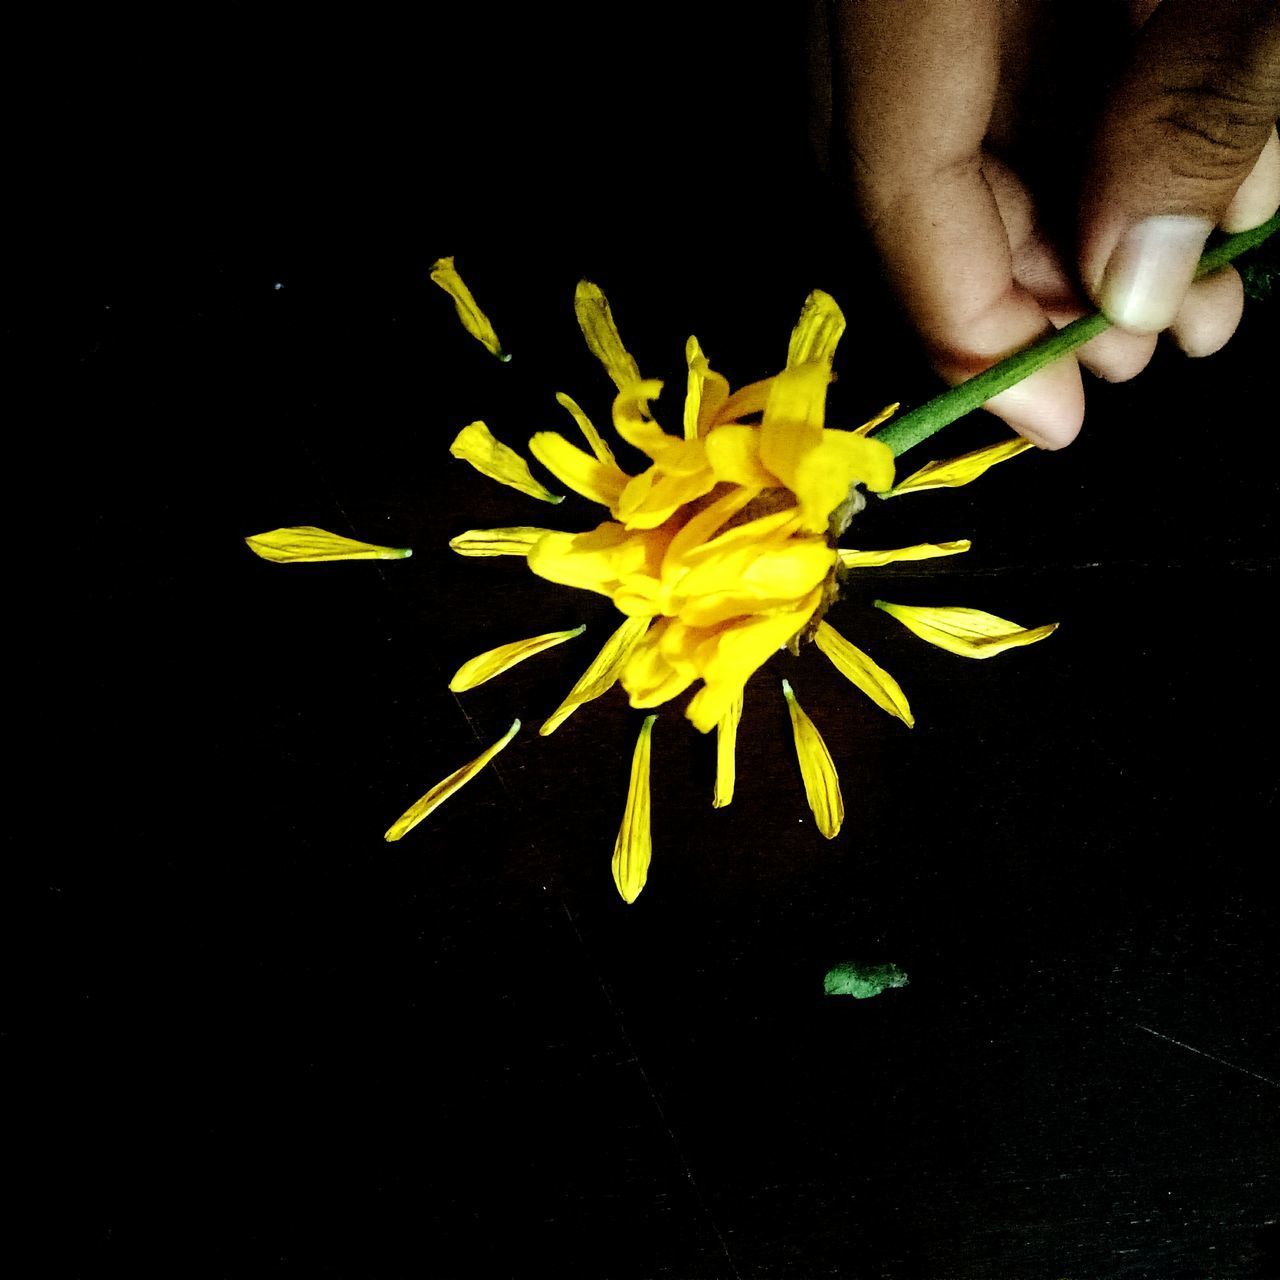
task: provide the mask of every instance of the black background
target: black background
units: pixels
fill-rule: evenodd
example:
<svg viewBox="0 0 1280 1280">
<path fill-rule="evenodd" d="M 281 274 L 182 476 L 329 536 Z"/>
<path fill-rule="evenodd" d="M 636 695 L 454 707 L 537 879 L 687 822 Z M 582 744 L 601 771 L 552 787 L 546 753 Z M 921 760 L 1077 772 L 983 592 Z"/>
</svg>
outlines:
<svg viewBox="0 0 1280 1280">
<path fill-rule="evenodd" d="M 22 1103 L 40 1137 L 23 1179 L 58 1221 L 41 1236 L 41 1274 L 89 1276 L 1080 1277 L 1277 1277 L 1275 854 L 1276 306 L 1253 305 L 1229 349 L 1195 365 L 1165 351 L 1134 384 L 1091 388 L 1086 432 L 1066 453 L 1020 457 L 969 488 L 877 504 L 855 525 L 861 546 L 972 536 L 968 556 L 867 574 L 834 621 L 902 680 L 919 720 L 913 732 L 875 709 L 812 652 L 774 663 L 750 688 L 733 807 L 711 810 L 712 747 L 669 711 L 654 729 L 654 866 L 636 905 L 619 901 L 608 871 L 638 716 L 614 692 L 543 740 L 534 733 L 611 626 L 609 604 L 536 580 L 518 560 L 462 561 L 445 544 L 460 529 L 523 522 L 587 529 L 599 513 L 575 497 L 553 510 L 485 481 L 446 452 L 459 426 L 480 416 L 509 444 L 566 421 L 551 397 L 564 389 L 603 422 L 612 388 L 579 341 L 570 300 L 578 277 L 601 283 L 643 371 L 668 379 L 666 420 L 674 423 L 689 332 L 736 385 L 775 370 L 807 290 L 828 288 L 849 316 L 828 420 L 851 426 L 893 399 L 917 404 L 936 386 L 842 209 L 809 173 L 802 140 L 803 35 L 794 16 L 652 9 L 597 19 L 476 8 L 416 21 L 229 6 L 66 32 L 14 115 L 19 145 L 52 176 L 32 189 L 57 249 L 20 253 L 55 284 L 57 377 L 41 413 L 63 481 L 33 496 L 74 515 L 76 550 L 61 573 L 72 697 L 45 756 L 59 793 L 39 851 L 38 941 L 19 969 L 39 1008 L 9 1044 L 36 1072 Z M 929 648 L 866 605 L 879 595 L 911 603 L 966 604 L 1061 630 L 1044 644 L 975 664 Z M 839 839 L 822 841 L 805 806 L 776 677 L 787 673 L 840 765 L 848 814 Z M 303 522 L 416 550 L 408 562 L 279 567 L 254 559 L 243 536 Z M 589 635 L 458 699 L 444 688 L 459 662 L 493 643 L 581 622 Z M 430 784 L 499 736 L 516 713 L 527 728 L 488 771 L 397 846 L 380 833 Z M 463 332 L 427 269 L 452 252 L 515 358 L 500 366 Z M 846 958 L 899 963 L 912 983 L 867 1002 L 824 997 L 823 973 Z M 938 454 L 996 438 L 995 423 L 955 426 Z"/>
</svg>

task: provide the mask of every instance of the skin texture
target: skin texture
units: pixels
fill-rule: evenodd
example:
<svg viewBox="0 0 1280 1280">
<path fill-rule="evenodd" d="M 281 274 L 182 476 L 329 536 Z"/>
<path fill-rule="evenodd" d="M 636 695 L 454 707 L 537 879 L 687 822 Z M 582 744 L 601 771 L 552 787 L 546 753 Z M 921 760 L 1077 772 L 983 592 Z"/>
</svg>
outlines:
<svg viewBox="0 0 1280 1280">
<path fill-rule="evenodd" d="M 1192 284 L 1194 265 L 1213 226 L 1236 232 L 1265 222 L 1280 204 L 1280 149 L 1274 125 L 1280 110 L 1280 0 L 1095 0 L 1066 6 L 1045 0 L 820 0 L 811 7 L 811 142 L 849 184 L 853 209 L 870 234 L 898 296 L 942 377 L 958 382 L 1097 305 L 1118 326 L 988 403 L 989 408 L 1038 445 L 1057 449 L 1075 438 L 1084 417 L 1081 365 L 1110 382 L 1126 380 L 1144 369 L 1163 330 L 1192 357 L 1210 354 L 1227 342 L 1240 320 L 1244 295 L 1234 269 Z"/>
</svg>

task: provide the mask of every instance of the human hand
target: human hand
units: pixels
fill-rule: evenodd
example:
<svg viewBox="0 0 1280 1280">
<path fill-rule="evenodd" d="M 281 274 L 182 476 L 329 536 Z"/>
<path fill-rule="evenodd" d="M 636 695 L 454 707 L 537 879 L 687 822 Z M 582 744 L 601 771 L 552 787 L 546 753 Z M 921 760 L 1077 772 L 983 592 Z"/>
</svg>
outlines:
<svg viewBox="0 0 1280 1280">
<path fill-rule="evenodd" d="M 1208 355 L 1234 333 L 1244 304 L 1240 277 L 1230 268 L 1193 283 L 1194 268 L 1214 225 L 1235 232 L 1261 224 L 1280 206 L 1280 149 L 1274 124 L 1280 112 L 1280 0 L 1107 0 L 1139 31 L 1105 102 L 1075 191 L 1037 202 L 1040 187 L 1029 175 L 1061 172 L 1071 157 L 1057 154 L 1055 123 L 1095 104 L 1102 87 L 1088 78 L 1093 67 L 1072 66 L 1069 93 L 1044 76 L 1065 19 L 1077 25 L 1098 18 L 1098 6 L 1053 4 L 1051 0 L 838 0 L 830 9 L 819 1 L 811 39 L 816 129 L 829 127 L 836 158 L 846 161 L 858 209 L 894 286 L 940 374 L 958 382 L 1098 305 L 1115 327 L 987 403 L 989 408 L 1038 445 L 1057 449 L 1076 437 L 1085 411 L 1080 365 L 1110 382 L 1129 379 L 1145 368 L 1164 329 L 1189 356 Z M 1077 29 L 1077 46 L 1107 40 L 1105 31 Z"/>
</svg>

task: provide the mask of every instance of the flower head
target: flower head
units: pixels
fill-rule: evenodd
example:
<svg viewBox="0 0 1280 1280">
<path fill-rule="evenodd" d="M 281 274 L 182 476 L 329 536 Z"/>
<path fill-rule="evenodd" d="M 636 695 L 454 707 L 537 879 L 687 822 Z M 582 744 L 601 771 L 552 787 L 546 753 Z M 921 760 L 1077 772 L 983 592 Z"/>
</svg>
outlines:
<svg viewBox="0 0 1280 1280">
<path fill-rule="evenodd" d="M 686 343 L 687 380 L 678 434 L 664 430 L 651 407 L 661 399 L 662 382 L 644 378 L 619 333 L 608 302 L 599 287 L 582 281 L 574 299 L 583 336 L 616 387 L 611 416 L 614 433 L 645 460 L 638 471 L 627 471 L 577 401 L 562 393 L 556 399 L 575 424 L 576 439 L 557 431 L 536 432 L 529 452 L 560 484 L 604 508 L 608 518 L 579 533 L 528 525 L 468 530 L 451 540 L 452 550 L 469 557 L 524 556 L 532 573 L 554 583 L 607 596 L 622 616 L 620 622 L 539 730 L 546 737 L 579 709 L 620 685 L 632 707 L 651 712 L 688 693 L 683 713 L 700 733 L 717 730 L 714 806 L 729 805 L 735 786 L 735 749 L 748 681 L 774 655 L 812 640 L 834 667 L 881 708 L 911 728 L 915 717 L 897 680 L 826 621 L 846 575 L 901 561 L 950 556 L 970 549 L 965 539 L 876 551 L 840 547 L 842 536 L 870 493 L 885 497 L 966 483 L 1026 449 L 1022 442 L 1004 442 L 948 464 L 932 464 L 894 486 L 894 455 L 871 434 L 897 408 L 896 404 L 852 431 L 826 424 L 826 397 L 845 317 L 829 294 L 815 290 L 803 304 L 781 371 L 735 390 L 714 370 L 696 337 Z M 1027 628 L 978 610 L 903 605 L 877 600 L 876 605 L 924 640 L 963 657 L 986 657 L 1045 638 L 1055 625 Z M 611 865 L 618 892 L 632 903 L 646 884 L 652 856 L 649 776 L 653 714 L 648 714 L 635 744 L 625 810 Z M 844 818 L 837 768 L 819 730 L 784 679 L 803 789 L 821 834 L 834 839 Z M 521 457 L 477 420 L 459 432 L 451 451 L 485 475 L 539 501 L 558 502 Z M 289 560 L 408 555 L 309 529 L 276 531 L 248 541 L 263 558 Z M 449 686 L 460 693 L 582 633 L 582 627 L 507 642 L 464 663 Z M 505 737 L 423 796 L 387 834 L 396 840 L 490 761 L 511 740 L 519 721 Z M 496 350 L 496 340 L 447 258 L 434 276 L 452 295 L 467 330 Z"/>
</svg>

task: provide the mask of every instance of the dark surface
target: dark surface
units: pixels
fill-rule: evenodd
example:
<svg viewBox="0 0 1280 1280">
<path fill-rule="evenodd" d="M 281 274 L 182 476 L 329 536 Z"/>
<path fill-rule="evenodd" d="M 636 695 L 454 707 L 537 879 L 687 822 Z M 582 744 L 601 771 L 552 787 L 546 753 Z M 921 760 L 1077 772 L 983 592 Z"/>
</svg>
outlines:
<svg viewBox="0 0 1280 1280">
<path fill-rule="evenodd" d="M 688 332 L 736 384 L 775 370 L 805 292 L 827 287 L 849 313 L 830 421 L 853 424 L 892 399 L 918 403 L 935 385 L 857 248 L 806 178 L 785 107 L 795 51 L 778 33 L 776 82 L 750 92 L 763 51 L 711 25 L 673 40 L 659 15 L 585 72 L 505 19 L 451 18 L 418 43 L 407 32 L 263 29 L 236 10 L 159 62 L 115 51 L 50 102 L 74 136 L 73 167 L 96 216 L 63 207 L 85 265 L 66 301 L 68 421 L 85 425 L 72 482 L 86 518 L 73 609 L 80 670 L 70 758 L 75 820 L 48 842 L 38 1029 L 15 1039 L 39 1070 L 40 1194 L 61 1220 L 42 1250 L 46 1275 L 762 1277 L 1279 1277 L 1274 819 L 1277 307 L 1253 308 L 1228 351 L 1195 365 L 1167 352 L 1133 385 L 1092 388 L 1086 434 L 1066 453 L 1021 457 L 969 488 L 876 505 L 858 521 L 856 546 L 971 536 L 969 556 L 869 574 L 833 620 L 902 680 L 919 721 L 913 733 L 869 704 L 812 652 L 773 663 L 749 690 L 734 806 L 711 810 L 712 748 L 668 709 L 654 729 L 654 867 L 635 906 L 619 901 L 608 873 L 638 716 L 615 691 L 542 740 L 535 733 L 611 625 L 609 604 L 536 580 L 519 560 L 460 560 L 445 545 L 462 528 L 525 522 L 586 529 L 600 517 L 584 500 L 549 508 L 485 481 L 446 452 L 459 426 L 481 416 L 510 444 L 566 422 L 551 395 L 565 389 L 602 423 L 612 389 L 576 334 L 570 298 L 581 274 L 602 284 L 644 372 L 668 379 L 666 422 L 675 423 Z M 931 649 L 867 606 L 871 594 L 1063 624 L 1048 642 L 977 664 Z M 840 765 L 848 814 L 838 840 L 821 840 L 805 806 L 777 678 L 787 673 Z M 409 562 L 278 567 L 253 559 L 242 537 L 295 522 L 416 549 Z M 460 661 L 497 642 L 582 622 L 589 634 L 457 699 L 444 686 Z M 485 774 L 394 847 L 380 833 L 429 785 L 499 736 L 516 713 L 527 729 Z M 426 269 L 453 252 L 516 359 L 500 366 L 461 330 Z M 826 969 L 851 957 L 900 964 L 911 984 L 864 1002 L 823 996 Z M 485 72 L 479 117 L 449 97 L 468 67 Z M 956 426 L 940 453 L 995 438 L 993 422 Z"/>
</svg>

